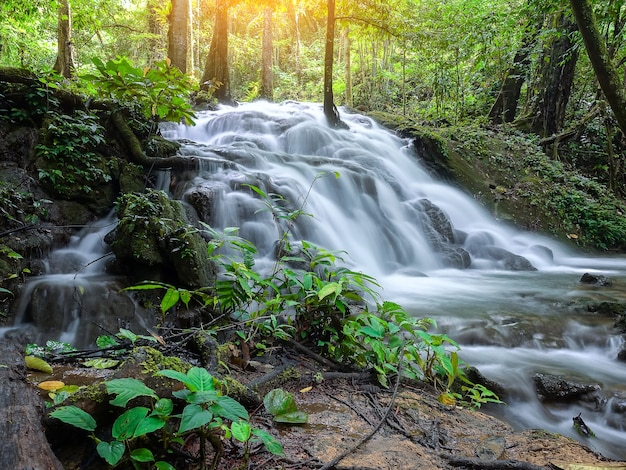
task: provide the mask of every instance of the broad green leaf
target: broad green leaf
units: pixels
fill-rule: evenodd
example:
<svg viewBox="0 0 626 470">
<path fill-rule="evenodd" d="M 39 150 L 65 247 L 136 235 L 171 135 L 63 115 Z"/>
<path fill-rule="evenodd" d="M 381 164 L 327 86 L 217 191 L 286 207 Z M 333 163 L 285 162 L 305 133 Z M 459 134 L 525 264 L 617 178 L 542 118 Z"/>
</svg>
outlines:
<svg viewBox="0 0 626 470">
<path fill-rule="evenodd" d="M 212 390 L 213 391 L 205 391 L 191 392 L 185 396 L 185 400 L 189 403 L 194 404 L 199 404 L 199 405 L 216 401 L 219 396 L 216 391 Z"/>
<path fill-rule="evenodd" d="M 163 461 L 159 461 L 155 463 L 154 466 L 157 470 L 176 470 L 175 467 L 174 467 L 168 463 Z"/>
<path fill-rule="evenodd" d="M 154 461 L 154 457 L 152 452 L 148 449 L 144 448 L 139 448 L 131 451 L 130 455 L 131 459 L 140 462 L 150 462 Z"/>
<path fill-rule="evenodd" d="M 135 432 L 139 424 L 149 413 L 149 409 L 145 407 L 135 407 L 126 411 L 115 420 L 112 429 L 112 436 L 118 440 L 126 440 L 135 437 Z"/>
<path fill-rule="evenodd" d="M 384 334 L 376 330 L 370 326 L 364 326 L 359 329 L 357 333 L 361 333 L 361 334 L 375 338 L 383 339 L 384 335 Z"/>
<path fill-rule="evenodd" d="M 297 411 L 297 407 L 294 396 L 290 393 L 281 389 L 273 389 L 265 395 L 263 402 L 267 411 L 274 416 L 291 412 Z"/>
<path fill-rule="evenodd" d="M 262 441 L 267 450 L 271 453 L 275 455 L 283 455 L 284 453 L 283 448 L 280 442 L 273 436 L 264 430 L 258 429 L 253 429 L 252 433 Z"/>
<path fill-rule="evenodd" d="M 148 396 L 158 400 L 159 398 L 153 390 L 148 387 L 142 382 L 133 378 L 123 378 L 121 379 L 115 379 L 105 382 L 108 393 L 115 394 L 117 395 L 110 403 L 115 406 L 126 407 L 127 403 L 132 399 L 141 396 Z"/>
<path fill-rule="evenodd" d="M 119 343 L 116 339 L 116 338 L 110 335 L 101 335 L 103 336 L 99 336 L 96 340 L 96 345 L 101 349 L 119 345 Z"/>
<path fill-rule="evenodd" d="M 158 430 L 164 427 L 166 423 L 165 420 L 155 416 L 148 416 L 138 423 L 132 438 L 136 438 L 150 433 Z"/>
<path fill-rule="evenodd" d="M 180 298 L 180 294 L 178 290 L 174 288 L 169 288 L 163 298 L 161 304 L 161 310 L 164 314 L 166 312 L 178 302 Z"/>
<path fill-rule="evenodd" d="M 119 360 L 104 358 L 94 358 L 84 362 L 83 365 L 87 367 L 91 367 L 97 369 L 104 369 L 116 367 L 120 362 Z"/>
<path fill-rule="evenodd" d="M 307 423 L 308 419 L 308 413 L 301 411 L 294 411 L 288 413 L 276 415 L 274 417 L 274 421 L 282 423 L 295 424 L 303 424 Z"/>
<path fill-rule="evenodd" d="M 118 333 L 117 336 L 124 339 L 128 339 L 130 342 L 134 344 L 138 338 L 138 335 L 129 330 L 124 328 L 120 328 Z"/>
<path fill-rule="evenodd" d="M 230 397 L 224 396 L 217 397 L 216 404 L 211 405 L 210 410 L 217 416 L 228 419 L 232 421 L 236 421 L 240 419 L 249 420 L 249 415 L 246 409 L 237 401 Z"/>
<path fill-rule="evenodd" d="M 246 421 L 239 420 L 241 421 L 232 421 L 231 428 L 232 436 L 239 441 L 245 444 L 250 438 L 252 431 L 250 424 Z"/>
<path fill-rule="evenodd" d="M 203 410 L 199 405 L 191 404 L 185 407 L 181 416 L 181 420 L 178 432 L 178 434 L 182 434 L 190 430 L 199 428 L 210 422 L 212 420 L 213 416 L 211 412 L 207 410 Z"/>
<path fill-rule="evenodd" d="M 174 406 L 172 400 L 168 398 L 160 398 L 155 404 L 153 408 L 151 415 L 163 416 L 164 417 L 169 416 L 172 414 Z"/>
<path fill-rule="evenodd" d="M 75 406 L 63 406 L 58 408 L 49 415 L 65 423 L 90 432 L 95 430 L 97 425 L 96 421 L 90 414 Z"/>
<path fill-rule="evenodd" d="M 193 392 L 198 391 L 210 391 L 215 390 L 215 379 L 205 368 L 193 367 L 185 374 L 169 369 L 157 372 L 157 375 L 163 376 L 181 381 L 187 388 Z"/>
<path fill-rule="evenodd" d="M 341 291 L 341 286 L 339 283 L 333 282 L 334 283 L 329 283 L 325 285 L 319 290 L 318 294 L 318 298 L 320 301 L 332 294 L 338 295 Z"/>
<path fill-rule="evenodd" d="M 125 446 L 123 442 L 115 441 L 108 443 L 102 440 L 97 446 L 97 452 L 109 465 L 114 466 L 120 461 L 125 451 Z"/>
</svg>

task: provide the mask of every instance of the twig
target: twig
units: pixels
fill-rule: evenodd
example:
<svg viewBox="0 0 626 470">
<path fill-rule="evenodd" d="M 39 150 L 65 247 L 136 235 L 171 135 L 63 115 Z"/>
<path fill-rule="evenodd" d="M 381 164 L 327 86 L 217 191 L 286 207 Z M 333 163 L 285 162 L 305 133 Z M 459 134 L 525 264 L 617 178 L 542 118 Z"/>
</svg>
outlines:
<svg viewBox="0 0 626 470">
<path fill-rule="evenodd" d="M 401 371 L 399 369 L 398 375 L 392 396 L 383 416 L 376 426 L 353 447 L 345 451 L 323 466 L 320 470 L 328 470 L 335 467 L 338 463 L 350 454 L 355 451 L 363 444 L 373 437 L 387 419 L 388 416 L 394 404 L 398 391 L 400 383 Z"/>
<path fill-rule="evenodd" d="M 305 346 L 293 340 L 289 339 L 290 340 L 286 340 L 288 344 L 292 346 L 301 352 L 307 355 L 315 360 L 321 364 L 334 370 L 339 370 L 340 366 L 333 362 L 316 353 Z"/>
<path fill-rule="evenodd" d="M 324 392 L 326 396 L 343 404 L 348 407 L 353 411 L 362 419 L 370 425 L 372 425 L 372 422 L 351 403 L 341 399 L 333 395 L 326 392 Z"/>
<path fill-rule="evenodd" d="M 545 466 L 538 466 L 527 462 L 515 460 L 497 460 L 491 461 L 479 459 L 463 458 L 448 459 L 449 466 L 458 467 L 462 467 L 467 469 L 486 470 L 545 470 L 549 468 Z M 442 455 L 443 459 L 448 457 Z"/>
</svg>

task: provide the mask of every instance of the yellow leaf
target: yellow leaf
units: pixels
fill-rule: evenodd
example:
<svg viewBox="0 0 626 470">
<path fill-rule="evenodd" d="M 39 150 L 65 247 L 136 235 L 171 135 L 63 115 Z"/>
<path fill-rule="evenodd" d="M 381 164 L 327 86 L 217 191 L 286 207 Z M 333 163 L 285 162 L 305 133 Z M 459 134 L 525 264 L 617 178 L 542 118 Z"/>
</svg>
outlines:
<svg viewBox="0 0 626 470">
<path fill-rule="evenodd" d="M 456 402 L 455 398 L 448 393 L 443 393 L 439 395 L 438 400 L 441 404 L 452 406 L 456 404 Z"/>
<path fill-rule="evenodd" d="M 33 370 L 37 370 L 43 372 L 51 374 L 53 373 L 52 367 L 48 363 L 42 359 L 34 356 L 25 356 L 26 367 Z"/>
<path fill-rule="evenodd" d="M 300 390 L 300 393 L 304 393 L 308 392 L 312 390 L 312 386 L 307 386 L 309 387 L 306 387 Z"/>
<path fill-rule="evenodd" d="M 38 387 L 44 390 L 51 391 L 55 391 L 60 389 L 64 387 L 65 385 L 63 382 L 59 381 L 52 380 L 50 381 L 45 381 L 38 384 Z"/>
</svg>

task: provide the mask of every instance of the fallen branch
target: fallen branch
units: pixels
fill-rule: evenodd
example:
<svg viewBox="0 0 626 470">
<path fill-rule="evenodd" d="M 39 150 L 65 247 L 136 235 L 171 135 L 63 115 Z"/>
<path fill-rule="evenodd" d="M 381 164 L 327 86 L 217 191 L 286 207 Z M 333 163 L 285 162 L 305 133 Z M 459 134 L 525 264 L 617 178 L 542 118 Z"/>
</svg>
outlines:
<svg viewBox="0 0 626 470">
<path fill-rule="evenodd" d="M 299 351 L 305 354 L 318 362 L 323 365 L 333 370 L 341 370 L 341 366 L 327 359 L 311 350 L 305 346 L 293 340 L 287 340 L 287 343 L 292 346 Z"/>
<path fill-rule="evenodd" d="M 462 458 L 456 458 L 450 459 L 449 457 L 443 456 L 443 458 L 447 458 L 450 466 L 457 467 L 462 467 L 466 469 L 487 470 L 547 470 L 549 467 L 535 465 L 527 462 L 515 460 L 497 460 L 489 461 L 480 459 Z"/>
</svg>

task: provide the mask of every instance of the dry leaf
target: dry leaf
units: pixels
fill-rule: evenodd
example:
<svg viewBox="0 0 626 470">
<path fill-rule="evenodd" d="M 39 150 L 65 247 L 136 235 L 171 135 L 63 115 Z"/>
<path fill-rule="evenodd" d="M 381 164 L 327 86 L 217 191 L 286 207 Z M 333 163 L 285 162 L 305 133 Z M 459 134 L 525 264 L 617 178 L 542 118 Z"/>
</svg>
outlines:
<svg viewBox="0 0 626 470">
<path fill-rule="evenodd" d="M 309 387 L 306 387 L 300 390 L 300 393 L 304 393 L 308 392 L 312 390 L 312 386 L 307 386 Z"/>
<path fill-rule="evenodd" d="M 50 381 L 45 381 L 38 384 L 38 387 L 44 390 L 51 391 L 55 391 L 60 389 L 64 387 L 65 385 L 63 382 L 59 381 L 52 380 Z"/>
</svg>

